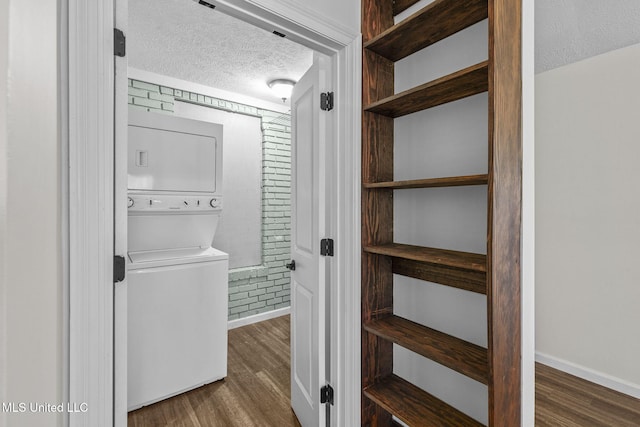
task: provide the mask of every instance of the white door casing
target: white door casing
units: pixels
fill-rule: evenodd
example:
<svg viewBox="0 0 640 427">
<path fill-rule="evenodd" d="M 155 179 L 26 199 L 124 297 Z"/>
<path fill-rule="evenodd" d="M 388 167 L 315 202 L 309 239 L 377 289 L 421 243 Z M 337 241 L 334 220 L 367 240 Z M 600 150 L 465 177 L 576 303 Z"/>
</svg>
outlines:
<svg viewBox="0 0 640 427">
<path fill-rule="evenodd" d="M 298 82 L 294 88 L 291 100 L 292 118 L 291 254 L 296 266 L 291 273 L 291 405 L 303 427 L 316 427 L 325 424 L 325 414 L 320 405 L 320 387 L 324 385 L 326 356 L 325 328 L 326 280 L 325 258 L 320 256 L 320 239 L 327 230 L 327 217 L 324 209 L 326 202 L 326 140 L 327 136 L 326 119 L 320 108 L 320 87 L 325 84 L 319 80 L 325 73 L 320 72 L 321 67 L 327 67 L 329 61 L 316 55 L 312 66 Z"/>
<path fill-rule="evenodd" d="M 128 144 L 127 140 L 128 132 L 128 79 L 127 75 L 128 59 L 125 51 L 125 57 L 115 56 L 114 81 L 114 94 L 115 98 L 114 113 L 114 155 L 115 159 L 114 166 L 114 249 L 115 255 L 123 256 L 127 263 L 127 224 L 127 152 Z M 114 306 L 113 310 L 114 338 L 113 345 L 114 349 L 114 380 L 113 423 L 114 427 L 127 427 L 127 292 L 128 286 L 126 273 L 124 280 L 114 284 Z M 115 0 L 115 27 L 123 32 L 126 38 L 128 32 L 128 0 Z"/>
<path fill-rule="evenodd" d="M 114 108 L 113 5 L 112 1 L 98 2 L 68 0 L 68 59 L 68 77 L 61 85 L 68 84 L 68 111 L 61 111 L 69 121 L 68 132 L 69 207 L 68 214 L 69 234 L 69 283 L 66 293 L 69 297 L 69 397 L 69 402 L 88 405 L 89 411 L 70 413 L 68 422 L 71 427 L 108 427 L 113 425 L 113 247 L 114 127 Z"/>
</svg>

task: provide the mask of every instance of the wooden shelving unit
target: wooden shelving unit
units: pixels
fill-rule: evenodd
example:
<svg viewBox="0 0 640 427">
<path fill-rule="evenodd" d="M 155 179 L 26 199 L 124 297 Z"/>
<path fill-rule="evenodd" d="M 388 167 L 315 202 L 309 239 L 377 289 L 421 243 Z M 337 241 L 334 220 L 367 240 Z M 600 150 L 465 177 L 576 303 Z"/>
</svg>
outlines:
<svg viewBox="0 0 640 427">
<path fill-rule="evenodd" d="M 394 416 L 411 426 L 480 426 L 478 422 L 393 373 L 393 343 L 399 345 L 488 386 L 489 426 L 511 427 L 520 426 L 520 272 L 521 158 L 521 76 L 520 26 L 521 0 L 436 0 L 394 26 L 394 16 L 414 5 L 418 0 L 362 0 L 363 68 L 362 181 L 362 426 L 392 426 Z M 483 92 L 488 92 L 488 174 L 395 181 L 393 177 L 394 119 Z M 469 186 L 486 184 L 488 199 L 487 224 L 487 255 L 401 244 L 393 240 L 393 193 L 405 189 Z M 393 314 L 393 274 L 401 275 L 486 295 L 488 348 L 484 348 Z M 400 93 L 394 93 L 394 63 L 486 18 L 489 22 L 489 54 L 487 60 Z"/>
</svg>

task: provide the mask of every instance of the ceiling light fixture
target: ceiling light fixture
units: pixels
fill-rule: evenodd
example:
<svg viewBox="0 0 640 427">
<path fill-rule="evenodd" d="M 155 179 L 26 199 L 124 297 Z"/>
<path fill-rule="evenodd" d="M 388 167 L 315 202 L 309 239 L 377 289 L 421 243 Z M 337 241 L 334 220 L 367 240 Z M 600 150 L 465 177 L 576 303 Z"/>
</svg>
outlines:
<svg viewBox="0 0 640 427">
<path fill-rule="evenodd" d="M 290 97 L 294 86 L 297 83 L 288 79 L 277 79 L 270 81 L 266 84 L 273 90 L 273 92 L 285 102 L 286 102 L 286 99 Z"/>
</svg>

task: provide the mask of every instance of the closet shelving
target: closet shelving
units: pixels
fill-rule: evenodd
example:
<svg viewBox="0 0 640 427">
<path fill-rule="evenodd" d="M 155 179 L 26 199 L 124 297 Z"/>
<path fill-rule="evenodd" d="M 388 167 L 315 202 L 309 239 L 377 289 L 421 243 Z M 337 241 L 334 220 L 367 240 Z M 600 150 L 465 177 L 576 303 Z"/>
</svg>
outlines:
<svg viewBox="0 0 640 427">
<path fill-rule="evenodd" d="M 399 345 L 488 386 L 489 426 L 520 426 L 520 259 L 521 163 L 521 109 L 520 0 L 435 0 L 394 26 L 394 16 L 415 4 L 419 0 L 362 0 L 363 68 L 362 183 L 362 424 L 368 426 L 391 426 L 393 416 L 412 426 L 474 426 L 482 424 L 393 373 L 393 344 Z M 488 174 L 394 181 L 393 176 L 394 118 L 465 98 L 488 91 Z M 486 185 L 488 189 L 487 255 L 395 243 L 393 239 L 393 193 L 405 189 L 467 186 Z M 488 348 L 484 348 L 395 315 L 393 311 L 393 273 L 487 295 Z M 394 93 L 394 63 L 474 24 L 488 18 L 489 32 L 488 60 L 399 93 Z"/>
</svg>

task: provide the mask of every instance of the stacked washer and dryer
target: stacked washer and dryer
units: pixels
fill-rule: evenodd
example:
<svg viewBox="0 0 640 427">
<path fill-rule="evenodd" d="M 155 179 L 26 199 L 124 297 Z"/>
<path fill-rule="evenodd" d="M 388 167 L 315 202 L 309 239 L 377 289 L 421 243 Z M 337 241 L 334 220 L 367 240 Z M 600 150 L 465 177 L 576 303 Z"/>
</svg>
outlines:
<svg viewBox="0 0 640 427">
<path fill-rule="evenodd" d="M 128 407 L 130 411 L 225 377 L 227 368 L 228 254 L 211 247 L 222 209 L 222 125 L 135 110 L 129 110 L 128 140 L 128 299 L 127 303 Z"/>
</svg>

